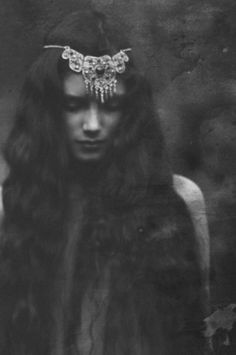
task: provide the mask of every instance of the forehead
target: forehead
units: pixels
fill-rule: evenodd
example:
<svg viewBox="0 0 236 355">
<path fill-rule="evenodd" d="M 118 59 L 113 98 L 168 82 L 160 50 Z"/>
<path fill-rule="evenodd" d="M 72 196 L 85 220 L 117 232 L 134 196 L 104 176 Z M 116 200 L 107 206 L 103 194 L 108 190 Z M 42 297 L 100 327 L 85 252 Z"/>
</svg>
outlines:
<svg viewBox="0 0 236 355">
<path fill-rule="evenodd" d="M 83 96 L 87 94 L 86 88 L 82 74 L 78 74 L 71 71 L 66 74 L 63 80 L 63 90 L 65 95 L 72 96 Z M 126 90 L 125 91 L 125 86 L 123 82 L 117 78 L 117 82 L 116 95 L 120 96 L 125 94 Z"/>
</svg>

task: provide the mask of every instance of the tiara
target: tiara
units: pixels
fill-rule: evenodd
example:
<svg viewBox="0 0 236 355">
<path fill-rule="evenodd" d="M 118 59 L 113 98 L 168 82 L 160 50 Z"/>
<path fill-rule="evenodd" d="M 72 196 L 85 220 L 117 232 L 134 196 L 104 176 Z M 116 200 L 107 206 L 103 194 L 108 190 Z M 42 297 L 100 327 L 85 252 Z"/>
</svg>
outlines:
<svg viewBox="0 0 236 355">
<path fill-rule="evenodd" d="M 116 73 L 121 74 L 125 71 L 126 67 L 125 63 L 129 61 L 129 57 L 127 56 L 126 52 L 131 51 L 131 48 L 123 49 L 111 57 L 112 56 L 107 55 L 99 56 L 100 57 L 92 56 L 85 56 L 79 52 L 73 49 L 68 46 L 52 45 L 45 45 L 44 48 L 60 48 L 64 49 L 61 56 L 64 60 L 69 60 L 69 65 L 70 69 L 78 73 L 82 73 L 87 92 L 90 94 L 95 95 L 102 103 L 116 92 L 116 88 L 117 84 Z"/>
</svg>

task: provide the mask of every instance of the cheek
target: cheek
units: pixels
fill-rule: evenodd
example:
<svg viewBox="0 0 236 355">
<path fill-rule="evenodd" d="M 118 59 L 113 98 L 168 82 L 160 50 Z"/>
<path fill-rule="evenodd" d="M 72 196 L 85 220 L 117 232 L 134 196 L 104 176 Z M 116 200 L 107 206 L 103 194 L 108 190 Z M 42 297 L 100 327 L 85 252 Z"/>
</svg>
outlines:
<svg viewBox="0 0 236 355">
<path fill-rule="evenodd" d="M 80 127 L 81 118 L 80 115 L 66 114 L 64 116 L 65 125 L 67 132 L 70 138 L 71 137 L 72 137 L 74 132 Z"/>
<path fill-rule="evenodd" d="M 114 132 L 115 132 L 119 125 L 121 120 L 121 114 L 119 113 L 113 113 L 113 114 L 105 116 L 105 124 L 104 126 L 106 127 L 107 133 L 112 134 Z"/>
</svg>

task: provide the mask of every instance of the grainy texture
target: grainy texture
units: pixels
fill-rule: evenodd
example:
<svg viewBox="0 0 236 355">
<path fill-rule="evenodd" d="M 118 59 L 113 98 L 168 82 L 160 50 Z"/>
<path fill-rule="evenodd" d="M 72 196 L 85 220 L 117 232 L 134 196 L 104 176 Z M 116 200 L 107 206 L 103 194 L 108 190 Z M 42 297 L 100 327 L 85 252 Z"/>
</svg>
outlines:
<svg viewBox="0 0 236 355">
<path fill-rule="evenodd" d="M 11 125 L 16 100 L 25 72 L 40 51 L 43 36 L 54 23 L 72 10 L 92 5 L 109 15 L 127 29 L 139 67 L 151 79 L 156 99 L 156 106 L 162 122 L 174 171 L 188 176 L 197 182 L 202 189 L 206 199 L 211 235 L 212 273 L 212 304 L 236 302 L 236 236 L 236 220 L 235 216 L 236 204 L 236 77 L 236 45 L 235 41 L 236 29 L 236 6 L 234 0 L 207 0 L 203 1 L 181 0 L 86 0 L 12 0 L 6 1 L 0 0 L 0 36 L 1 46 L 0 69 L 0 142 L 2 146 Z M 0 180 L 4 179 L 6 168 L 1 157 L 0 164 Z"/>
</svg>

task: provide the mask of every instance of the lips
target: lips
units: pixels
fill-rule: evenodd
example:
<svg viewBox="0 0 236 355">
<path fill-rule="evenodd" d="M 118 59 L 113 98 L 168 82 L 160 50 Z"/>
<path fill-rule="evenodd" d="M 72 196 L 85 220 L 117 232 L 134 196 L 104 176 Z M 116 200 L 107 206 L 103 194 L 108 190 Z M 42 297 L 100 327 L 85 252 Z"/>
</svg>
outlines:
<svg viewBox="0 0 236 355">
<path fill-rule="evenodd" d="M 101 147 L 104 143 L 106 141 L 102 140 L 79 140 L 81 141 L 76 141 L 76 145 L 77 144 L 83 147 L 83 148 L 92 149 L 97 149 L 101 148 Z"/>
</svg>

